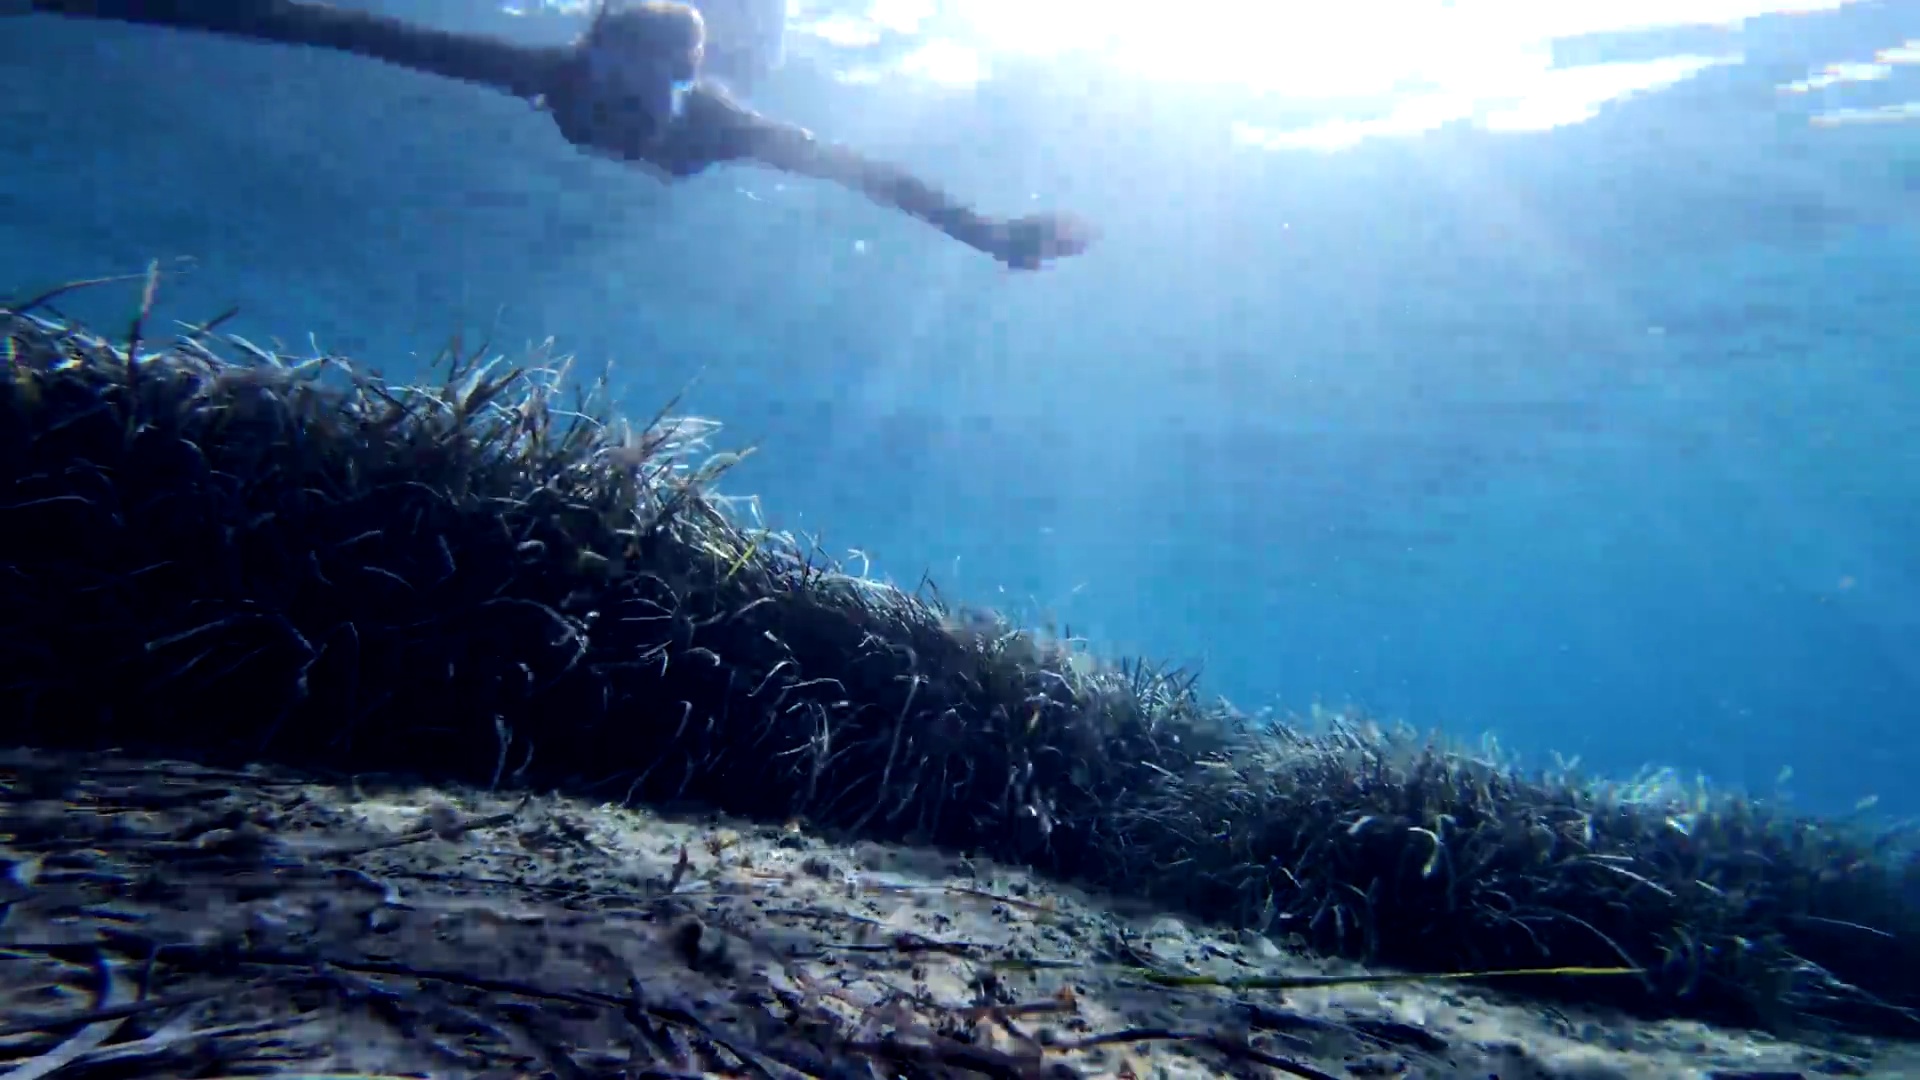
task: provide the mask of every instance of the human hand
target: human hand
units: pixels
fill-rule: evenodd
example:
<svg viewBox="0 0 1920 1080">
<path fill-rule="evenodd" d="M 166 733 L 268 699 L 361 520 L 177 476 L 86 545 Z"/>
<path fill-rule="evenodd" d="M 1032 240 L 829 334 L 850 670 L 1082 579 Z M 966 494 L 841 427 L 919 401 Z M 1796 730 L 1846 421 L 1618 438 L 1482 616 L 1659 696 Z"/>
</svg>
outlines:
<svg viewBox="0 0 1920 1080">
<path fill-rule="evenodd" d="M 1099 237 L 1099 231 L 1085 220 L 1069 214 L 1049 212 L 1026 216 L 1007 223 L 1002 228 L 1003 236 L 994 255 L 1010 268 L 1018 270 L 1040 269 L 1050 259 L 1077 255 L 1086 251 Z"/>
</svg>

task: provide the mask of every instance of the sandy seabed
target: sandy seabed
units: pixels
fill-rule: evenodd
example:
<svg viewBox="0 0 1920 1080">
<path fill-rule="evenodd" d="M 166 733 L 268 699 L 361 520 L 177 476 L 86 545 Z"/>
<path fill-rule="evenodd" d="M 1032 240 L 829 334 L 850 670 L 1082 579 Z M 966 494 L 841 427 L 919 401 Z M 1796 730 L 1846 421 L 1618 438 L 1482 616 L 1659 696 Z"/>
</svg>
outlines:
<svg viewBox="0 0 1920 1080">
<path fill-rule="evenodd" d="M 1577 1011 L 1447 983 L 1252 989 L 1246 981 L 1357 972 L 1291 953 L 1263 937 L 1193 925 L 1127 900 L 1089 895 L 1016 870 L 952 854 L 822 839 L 798 821 L 783 827 L 365 777 L 338 784 L 280 771 L 15 750 L 0 757 L 0 1079 L 361 1075 L 365 1076 L 610 1078 L 1185 1077 L 1764 1080 L 1825 1076 L 1920 1077 L 1920 1048 L 1855 1038 L 1792 1043 L 1746 1032 Z M 1149 973 L 1218 976 L 1218 985 L 1167 987 Z"/>
</svg>

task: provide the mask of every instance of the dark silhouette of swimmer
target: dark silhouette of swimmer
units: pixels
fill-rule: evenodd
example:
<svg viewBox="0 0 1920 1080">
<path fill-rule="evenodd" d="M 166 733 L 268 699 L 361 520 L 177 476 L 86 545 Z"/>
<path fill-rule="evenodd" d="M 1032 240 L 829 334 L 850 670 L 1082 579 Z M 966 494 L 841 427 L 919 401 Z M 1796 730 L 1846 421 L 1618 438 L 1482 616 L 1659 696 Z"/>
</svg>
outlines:
<svg viewBox="0 0 1920 1080">
<path fill-rule="evenodd" d="M 820 140 L 804 128 L 766 117 L 738 102 L 714 81 L 702 79 L 707 29 L 697 10 L 684 3 L 656 0 L 600 9 L 584 36 L 569 46 L 533 46 L 425 27 L 389 17 L 298 0 L 30 0 L 32 11 L 194 30 L 257 41 L 330 48 L 488 87 L 538 102 L 550 112 L 563 136 L 579 148 L 642 166 L 669 180 L 689 177 L 724 162 L 755 162 L 784 172 L 832 181 L 920 219 L 1015 269 L 1038 269 L 1049 259 L 1083 253 L 1096 237 L 1091 227 L 1073 216 L 1045 213 L 1008 220 L 981 215 L 900 168 L 865 158 L 848 148 Z"/>
</svg>

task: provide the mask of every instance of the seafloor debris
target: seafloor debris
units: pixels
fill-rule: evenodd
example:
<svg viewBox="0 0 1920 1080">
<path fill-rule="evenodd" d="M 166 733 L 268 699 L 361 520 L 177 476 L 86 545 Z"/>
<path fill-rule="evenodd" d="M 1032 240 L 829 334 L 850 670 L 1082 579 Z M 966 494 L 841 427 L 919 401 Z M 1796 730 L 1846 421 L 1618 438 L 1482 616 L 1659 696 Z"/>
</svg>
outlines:
<svg viewBox="0 0 1920 1080">
<path fill-rule="evenodd" d="M 1533 1009 L 1456 989 L 1325 985 L 1287 991 L 1172 988 L 1138 976 L 1141 971 L 1309 982 L 1329 972 L 1251 935 L 1233 941 L 1165 918 L 1127 918 L 1083 895 L 981 862 L 904 849 L 845 849 L 774 827 L 722 826 L 573 801 L 391 784 L 329 785 L 261 767 L 232 771 L 167 761 L 9 751 L 0 760 L 0 1065 L 11 1078 L 316 1075 L 575 1078 L 975 1076 L 1015 1078 L 1244 1076 L 1670 1080 L 1898 1074 L 1903 1062 L 1866 1040 L 1818 1051 L 1733 1032 Z"/>
<path fill-rule="evenodd" d="M 703 804 L 756 820 L 989 856 L 1340 956 L 1434 973 L 1548 967 L 1637 968 L 1636 978 L 1536 979 L 1517 988 L 1574 1001 L 1749 1025 L 1920 1035 L 1920 885 L 1910 837 L 1793 815 L 1765 802 L 1665 785 L 1615 786 L 1544 774 L 1345 718 L 1314 732 L 1251 719 L 1201 700 L 1189 675 L 1137 663 L 1105 664 L 990 615 L 947 610 L 929 584 L 909 592 L 853 574 L 799 537 L 751 524 L 712 488 L 737 456 L 706 454 L 710 423 L 663 414 L 635 427 L 604 415 L 598 385 L 572 390 L 564 361 L 536 355 L 519 367 L 454 348 L 435 387 L 397 386 L 328 355 L 293 360 L 203 325 L 159 343 L 141 316 L 124 346 L 46 319 L 45 295 L 0 311 L 0 742 L 51 748 L 125 748 L 231 765 L 271 761 L 329 773 L 402 772 L 494 790 L 555 790 L 625 805 Z M 681 948 L 703 956 L 715 925 L 682 926 Z M 423 819 L 420 844 L 455 826 Z"/>
</svg>

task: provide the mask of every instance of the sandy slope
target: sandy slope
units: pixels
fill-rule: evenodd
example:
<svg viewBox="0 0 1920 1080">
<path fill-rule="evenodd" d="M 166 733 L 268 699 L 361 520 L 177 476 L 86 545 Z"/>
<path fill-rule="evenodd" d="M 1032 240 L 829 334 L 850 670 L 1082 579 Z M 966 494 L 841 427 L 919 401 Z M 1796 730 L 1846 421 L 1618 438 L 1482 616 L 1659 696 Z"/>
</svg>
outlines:
<svg viewBox="0 0 1920 1080">
<path fill-rule="evenodd" d="M 606 1077 L 1155 1076 L 1719 1078 L 1920 1075 L 1915 1049 L 1856 1041 L 1816 1048 L 1685 1024 L 1651 1024 L 1543 1007 L 1460 986 L 1341 987 L 1280 991 L 1164 988 L 1141 981 L 1140 966 L 1238 977 L 1331 971 L 1256 937 L 1222 934 L 985 863 L 939 853 L 824 842 L 795 822 L 783 828 L 396 783 L 325 785 L 288 775 L 119 759 L 63 759 L 17 751 L 0 757 L 0 856 L 11 864 L 0 889 L 0 1057 L 11 1078 L 370 1071 L 389 1075 Z"/>
</svg>

